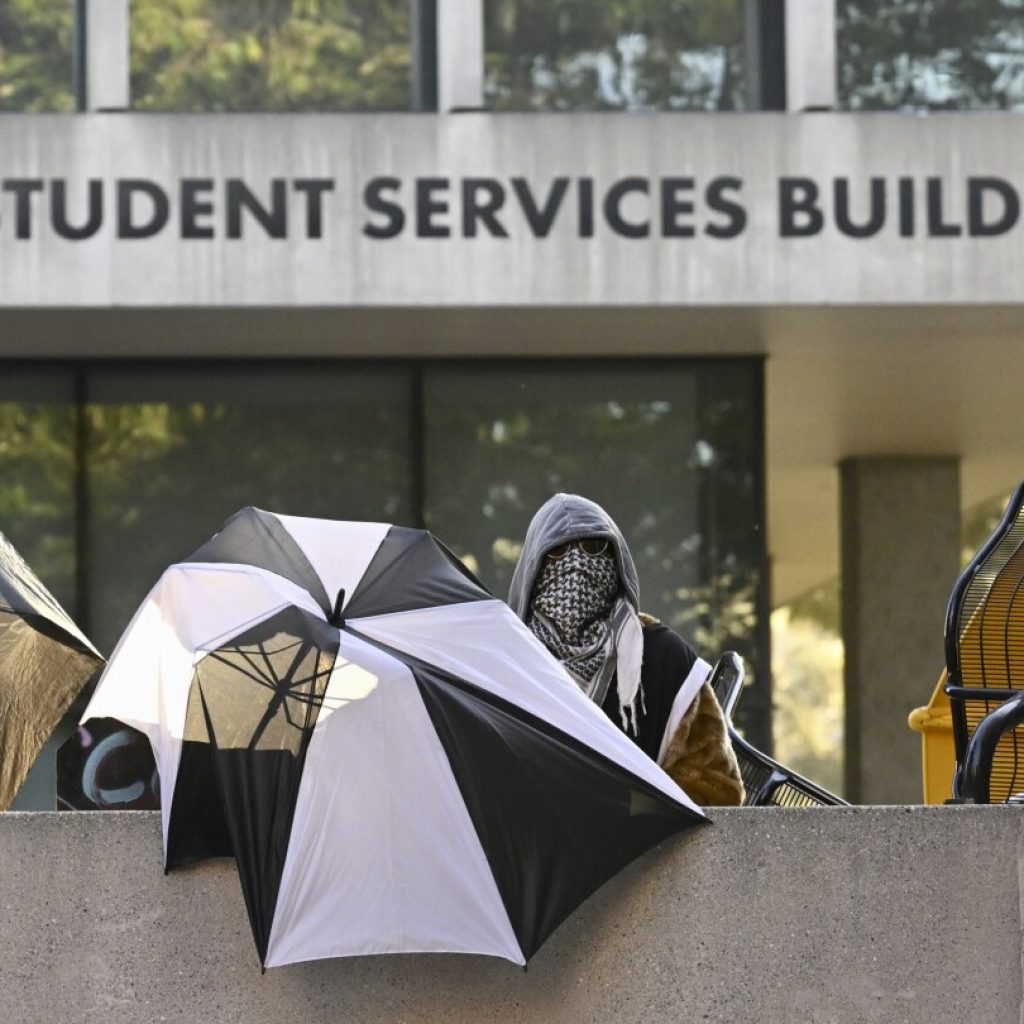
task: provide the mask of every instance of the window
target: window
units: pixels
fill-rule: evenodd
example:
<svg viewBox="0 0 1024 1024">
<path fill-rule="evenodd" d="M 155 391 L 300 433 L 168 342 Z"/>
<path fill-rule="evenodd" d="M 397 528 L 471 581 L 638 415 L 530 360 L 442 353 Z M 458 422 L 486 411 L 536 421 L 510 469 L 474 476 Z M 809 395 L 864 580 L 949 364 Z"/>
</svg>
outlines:
<svg viewBox="0 0 1024 1024">
<path fill-rule="evenodd" d="M 744 20 L 741 0 L 633 0 L 596 4 L 587 0 L 485 0 L 485 31 L 486 105 L 497 110 L 728 110 L 744 108 Z"/>
<path fill-rule="evenodd" d="M 103 652 L 108 655 L 140 602 L 166 566 L 187 556 L 245 504 L 289 514 L 426 525 L 470 564 L 495 595 L 504 598 L 526 526 L 538 506 L 557 490 L 579 491 L 606 506 L 625 532 L 639 569 L 643 608 L 681 631 L 709 658 L 728 646 L 742 652 L 757 680 L 741 706 L 749 737 L 766 748 L 770 742 L 768 676 L 760 662 L 767 652 L 762 479 L 761 364 L 755 359 L 714 360 L 390 362 L 102 364 L 37 368 L 8 363 L 0 382 L 0 527 Z M 20 808 L 53 806 L 53 741 L 18 798 Z M 69 717 L 56 738 L 62 742 L 74 725 Z"/>
<path fill-rule="evenodd" d="M 314 111 L 409 110 L 412 105 L 409 0 L 265 0 L 259 3 L 239 3 L 235 0 L 131 0 L 131 102 L 135 109 L 202 112 L 231 111 Z"/>
<path fill-rule="evenodd" d="M 922 109 L 991 109 L 1024 110 L 1024 0 L 840 0 L 837 6 L 838 103 L 845 110 Z"/>
<path fill-rule="evenodd" d="M 91 637 L 103 653 L 110 652 L 133 612 L 167 565 L 182 559 L 208 539 L 230 515 L 247 504 L 288 514 L 328 518 L 407 522 L 412 518 L 408 372 L 369 370 L 338 364 L 318 369 L 284 366 L 249 369 L 238 367 L 198 367 L 102 369 L 87 372 L 84 449 L 88 479 L 88 587 Z"/>
<path fill-rule="evenodd" d="M 73 83 L 74 0 L 5 0 L 0 5 L 0 111 L 27 112 L 52 112 L 73 111 L 76 107 Z"/>
</svg>

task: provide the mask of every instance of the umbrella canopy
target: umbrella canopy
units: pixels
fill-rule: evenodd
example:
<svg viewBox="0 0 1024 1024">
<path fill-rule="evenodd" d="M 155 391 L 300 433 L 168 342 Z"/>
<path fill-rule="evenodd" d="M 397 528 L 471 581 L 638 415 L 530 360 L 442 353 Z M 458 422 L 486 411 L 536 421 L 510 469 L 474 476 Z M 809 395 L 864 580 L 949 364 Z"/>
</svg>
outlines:
<svg viewBox="0 0 1024 1024">
<path fill-rule="evenodd" d="M 428 533 L 395 526 L 302 519 L 245 508 L 191 558 L 168 569 L 137 613 L 110 661 L 84 717 L 116 717 L 149 735 L 160 774 L 166 868 L 217 855 L 235 856 L 260 959 L 265 966 L 335 956 L 390 952 L 441 951 L 492 954 L 523 964 L 563 918 L 617 870 L 668 835 L 705 819 L 685 794 L 591 703 L 505 604 L 491 597 L 454 556 Z"/>
<path fill-rule="evenodd" d="M 0 810 L 8 809 L 40 751 L 80 691 L 104 660 L 4 536 L 0 533 Z"/>
</svg>

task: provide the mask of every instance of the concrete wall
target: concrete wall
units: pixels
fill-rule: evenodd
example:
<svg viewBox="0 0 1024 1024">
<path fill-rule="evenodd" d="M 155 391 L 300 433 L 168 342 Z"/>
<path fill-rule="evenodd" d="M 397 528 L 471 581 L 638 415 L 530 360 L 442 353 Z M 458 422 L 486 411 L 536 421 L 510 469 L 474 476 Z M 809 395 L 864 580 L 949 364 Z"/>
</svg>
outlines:
<svg viewBox="0 0 1024 1024">
<path fill-rule="evenodd" d="M 0 1020 L 14 1024 L 73 1022 L 376 1022 L 608 1022 L 729 1021 L 737 1024 L 979 1021 L 1020 1024 L 1022 1004 L 1021 861 L 1024 821 L 1016 808 L 938 807 L 718 811 L 715 826 L 664 844 L 617 877 L 562 926 L 524 971 L 502 961 L 443 955 L 388 957 L 327 961 L 276 969 L 261 977 L 233 863 L 215 862 L 163 877 L 157 814 L 0 814 Z"/>
<path fill-rule="evenodd" d="M 170 115 L 156 114 L 18 115 L 0 121 L 0 306 L 281 306 L 708 305 L 1020 303 L 1024 297 L 1021 207 L 1024 136 L 1006 114 L 968 113 L 916 117 L 897 114 L 464 114 L 442 118 L 418 115 Z M 242 196 L 274 213 L 262 227 Z"/>
</svg>

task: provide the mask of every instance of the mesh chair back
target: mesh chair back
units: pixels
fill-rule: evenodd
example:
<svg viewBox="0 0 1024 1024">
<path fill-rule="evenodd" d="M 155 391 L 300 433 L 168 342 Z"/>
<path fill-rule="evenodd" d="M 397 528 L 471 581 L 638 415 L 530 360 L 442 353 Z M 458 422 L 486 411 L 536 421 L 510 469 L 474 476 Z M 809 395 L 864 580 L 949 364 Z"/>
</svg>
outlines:
<svg viewBox="0 0 1024 1024">
<path fill-rule="evenodd" d="M 957 762 L 962 765 L 967 746 L 981 720 L 1016 691 L 1024 689 L 1024 482 L 1015 491 L 996 530 L 970 562 L 954 587 L 947 610 L 945 642 L 948 679 L 946 690 L 950 697 Z M 997 745 L 993 761 L 989 792 L 991 802 L 1004 802 L 1024 789 L 1024 725 L 1006 732 Z"/>
<path fill-rule="evenodd" d="M 776 761 L 750 744 L 736 732 L 731 718 L 742 689 L 744 675 L 743 662 L 735 652 L 725 652 L 715 665 L 710 682 L 725 715 L 728 733 L 737 757 L 746 793 L 744 806 L 783 806 L 787 807 L 845 805 L 845 801 Z"/>
</svg>

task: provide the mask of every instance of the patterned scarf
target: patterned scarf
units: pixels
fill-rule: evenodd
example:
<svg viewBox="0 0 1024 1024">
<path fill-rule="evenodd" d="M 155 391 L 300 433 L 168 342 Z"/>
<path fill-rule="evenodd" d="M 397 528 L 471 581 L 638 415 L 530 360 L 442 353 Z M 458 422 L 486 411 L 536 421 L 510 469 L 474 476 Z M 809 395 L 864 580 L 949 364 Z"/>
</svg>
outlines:
<svg viewBox="0 0 1024 1024">
<path fill-rule="evenodd" d="M 557 561 L 545 560 L 534 584 L 527 624 L 537 637 L 565 667 L 588 696 L 599 704 L 603 703 L 615 666 L 614 652 L 615 636 L 610 619 L 621 586 L 614 557 L 609 553 L 590 557 L 577 548 L 572 548 Z"/>
</svg>

